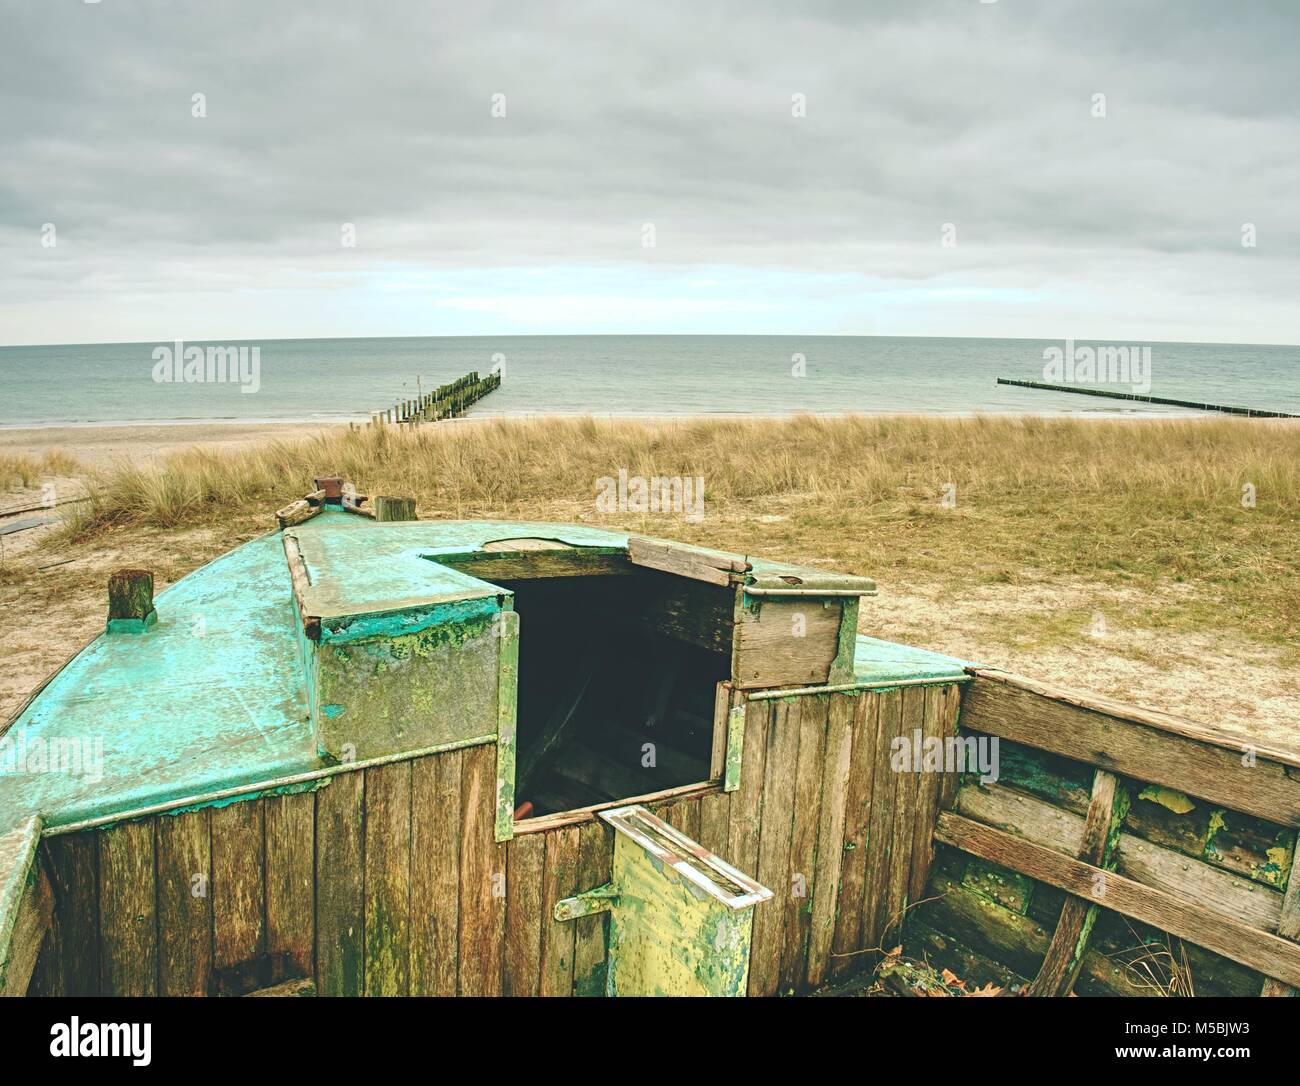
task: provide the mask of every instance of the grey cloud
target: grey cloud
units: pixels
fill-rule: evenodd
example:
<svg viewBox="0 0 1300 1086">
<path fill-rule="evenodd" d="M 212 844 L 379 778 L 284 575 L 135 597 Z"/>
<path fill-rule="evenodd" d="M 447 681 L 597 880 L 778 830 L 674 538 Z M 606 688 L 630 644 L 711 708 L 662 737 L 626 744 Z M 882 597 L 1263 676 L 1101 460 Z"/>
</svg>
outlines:
<svg viewBox="0 0 1300 1086">
<path fill-rule="evenodd" d="M 1300 93 L 1292 55 L 1300 13 L 1293 3 L 1089 2 L 722 4 L 510 4 L 170 2 L 6 3 L 0 105 L 0 290 L 18 297 L 50 285 L 160 291 L 182 265 L 182 280 L 225 286 L 242 273 L 298 278 L 336 259 L 340 223 L 357 222 L 369 258 L 438 267 L 613 262 L 635 259 L 639 223 L 659 225 L 662 261 L 759 265 L 815 272 L 854 270 L 922 281 L 952 267 L 1003 271 L 1017 282 L 1057 277 L 1064 266 L 1098 271 L 1117 255 L 1195 254 L 1197 268 L 1240 259 L 1239 224 L 1256 221 L 1264 238 L 1250 289 L 1295 281 Z M 68 250 L 52 262 L 32 244 L 43 221 L 56 223 Z M 958 223 L 961 252 L 945 258 L 937 242 L 941 223 Z M 492 94 L 507 95 L 508 118 L 489 116 Z M 791 94 L 807 95 L 807 118 L 790 117 Z M 208 117 L 190 117 L 192 93 L 206 94 Z M 1107 119 L 1090 117 L 1090 97 L 1107 95 Z"/>
</svg>

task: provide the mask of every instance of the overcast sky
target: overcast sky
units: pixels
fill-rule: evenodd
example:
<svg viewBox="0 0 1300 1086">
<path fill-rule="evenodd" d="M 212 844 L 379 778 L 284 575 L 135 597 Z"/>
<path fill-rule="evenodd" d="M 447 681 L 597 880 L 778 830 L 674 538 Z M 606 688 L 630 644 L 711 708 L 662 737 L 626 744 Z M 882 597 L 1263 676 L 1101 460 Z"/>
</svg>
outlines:
<svg viewBox="0 0 1300 1086">
<path fill-rule="evenodd" d="M 0 0 L 0 344 L 361 335 L 660 332 L 1014 336 L 1300 343 L 1300 3 L 1203 0 L 778 3 L 515 3 Z M 1253 224 L 1256 245 L 1242 246 L 1243 224 Z"/>
</svg>

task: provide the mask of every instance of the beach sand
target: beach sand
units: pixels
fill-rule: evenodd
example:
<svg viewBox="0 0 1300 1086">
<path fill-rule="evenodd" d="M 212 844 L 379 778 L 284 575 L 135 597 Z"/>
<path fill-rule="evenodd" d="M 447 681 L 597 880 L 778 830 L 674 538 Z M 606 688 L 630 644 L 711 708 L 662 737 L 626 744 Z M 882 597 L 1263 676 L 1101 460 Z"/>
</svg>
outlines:
<svg viewBox="0 0 1300 1086">
<path fill-rule="evenodd" d="M 0 429 L 0 453 L 39 455 L 60 449 L 91 466 L 101 466 L 119 458 L 154 458 L 197 445 L 235 448 L 270 439 L 304 437 L 342 424 L 272 423 L 221 423 L 196 422 L 180 424 L 114 426 L 90 426 Z"/>
</svg>

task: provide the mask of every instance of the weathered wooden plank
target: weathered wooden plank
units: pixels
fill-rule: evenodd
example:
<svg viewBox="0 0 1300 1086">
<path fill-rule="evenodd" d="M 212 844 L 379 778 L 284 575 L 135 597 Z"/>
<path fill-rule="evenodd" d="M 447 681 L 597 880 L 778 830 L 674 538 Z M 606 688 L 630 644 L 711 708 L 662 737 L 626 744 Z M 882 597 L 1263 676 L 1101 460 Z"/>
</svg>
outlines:
<svg viewBox="0 0 1300 1086">
<path fill-rule="evenodd" d="M 805 686 L 827 682 L 838 651 L 842 606 L 838 600 L 828 607 L 816 600 L 764 599 L 757 608 L 743 607 L 736 627 L 732 683 L 739 690 L 787 686 Z"/>
<path fill-rule="evenodd" d="M 634 804 L 653 806 L 667 799 L 703 795 L 713 791 L 715 786 L 707 782 L 699 782 L 643 794 L 598 802 L 586 806 L 521 820 L 515 824 L 516 831 L 525 833 L 544 832 L 570 825 L 582 824 L 594 821 L 597 811 Z"/>
<path fill-rule="evenodd" d="M 939 815 L 937 835 L 942 842 L 1003 865 L 1078 896 L 1088 896 L 1103 907 L 1154 926 L 1294 986 L 1300 983 L 1300 945 L 1287 939 L 1259 931 L 1209 909 L 995 829 L 946 811 Z"/>
<path fill-rule="evenodd" d="M 296 998 L 313 997 L 317 995 L 315 983 L 310 977 L 297 977 L 280 982 L 272 986 L 247 993 L 246 998 Z"/>
<path fill-rule="evenodd" d="M 547 834 L 535 833 L 514 837 L 507 849 L 506 936 L 504 959 L 503 994 L 510 996 L 536 996 L 539 992 L 541 962 L 542 898 L 543 869 L 545 864 Z"/>
<path fill-rule="evenodd" d="M 944 736 L 956 736 L 959 730 L 959 719 L 961 711 L 963 686 L 956 684 L 952 684 L 937 688 L 941 691 L 941 725 Z M 941 781 L 938 806 L 941 811 L 950 808 L 954 797 L 961 783 L 962 777 L 960 773 L 945 773 Z"/>
<path fill-rule="evenodd" d="M 891 774 L 894 778 L 894 804 L 888 831 L 890 839 L 884 908 L 879 929 L 879 945 L 888 950 L 900 942 L 909 899 L 915 829 L 918 818 L 918 806 L 924 762 L 919 766 L 915 764 L 916 733 L 924 731 L 926 687 L 905 687 L 893 694 L 900 702 L 898 731 L 889 740 L 899 739 L 913 750 L 912 764 L 901 764 L 896 768 L 892 756 L 890 762 Z"/>
<path fill-rule="evenodd" d="M 324 996 L 342 995 L 353 996 L 364 994 L 364 896 L 363 873 L 364 851 L 363 828 L 364 773 L 357 771 L 340 774 L 315 793 L 316 887 L 316 972 L 318 993 Z"/>
<path fill-rule="evenodd" d="M 411 770 L 409 760 L 365 770 L 364 804 L 365 994 L 379 996 L 406 995 L 409 991 L 410 905 Z"/>
<path fill-rule="evenodd" d="M 894 772 L 891 763 L 891 744 L 902 728 L 902 707 L 901 690 L 882 692 L 873 750 L 875 762 L 872 785 L 871 819 L 867 836 L 861 924 L 857 950 L 889 949 L 881 947 L 884 930 L 889 920 L 889 885 L 895 836 L 895 806 L 900 774 Z M 865 964 L 863 955 L 857 964 Z"/>
<path fill-rule="evenodd" d="M 584 576 L 637 576 L 641 570 L 629 564 L 622 554 L 590 553 L 587 549 L 557 551 L 532 551 L 525 553 L 505 552 L 499 553 L 481 552 L 465 555 L 440 556 L 439 562 L 493 583 L 502 581 Z"/>
<path fill-rule="evenodd" d="M 728 835 L 729 830 L 731 795 L 723 791 L 700 796 L 698 801 L 700 809 L 700 824 L 699 843 L 712 852 L 730 862 Z"/>
<path fill-rule="evenodd" d="M 956 941 L 986 955 L 1000 965 L 1007 967 L 1021 978 L 1034 975 L 1043 960 L 1050 937 L 1034 919 L 1020 914 L 962 886 L 955 878 L 936 870 L 927 888 L 926 898 L 908 917 L 909 952 L 915 953 L 916 928 L 927 928 L 941 933 L 946 945 Z M 1151 995 L 1150 990 L 1141 988 L 1126 972 L 1123 965 L 1108 958 L 1101 951 L 1089 948 L 1085 952 L 1082 973 L 1102 994 L 1126 996 Z M 970 981 L 968 974 L 958 974 Z"/>
<path fill-rule="evenodd" d="M 845 816 L 843 850 L 831 961 L 831 973 L 841 973 L 853 966 L 860 944 L 868 852 L 867 846 L 872 816 L 878 721 L 882 695 L 875 693 L 866 693 L 857 696 L 851 728 L 853 733 L 848 787 L 845 800 Z"/>
<path fill-rule="evenodd" d="M 923 898 L 934 850 L 933 834 L 935 821 L 947 783 L 959 779 L 959 774 L 927 771 L 921 774 L 917 783 L 917 796 L 911 853 L 911 871 L 908 889 L 908 904 L 914 904 Z M 932 740 L 942 741 L 954 732 L 947 714 L 947 692 L 950 688 L 937 686 L 923 688 L 924 703 L 922 727 L 923 743 Z"/>
<path fill-rule="evenodd" d="M 49 877 L 34 843 L 30 854 L 31 866 L 26 873 L 26 884 L 16 904 L 16 912 L 6 945 L 0 948 L 0 997 L 16 997 L 26 995 L 43 945 L 51 932 L 53 917 L 53 894 Z"/>
<path fill-rule="evenodd" d="M 1282 894 L 1130 833 L 1120 834 L 1117 872 L 1144 884 L 1191 900 L 1262 930 L 1276 930 L 1280 916 Z M 952 807 L 953 811 L 1065 854 L 1077 854 L 1082 844 L 1083 819 L 1048 802 L 999 785 L 978 786 L 970 783 L 959 790 Z"/>
<path fill-rule="evenodd" d="M 1300 856 L 1300 847 L 1297 847 L 1292 858 L 1291 873 L 1283 897 L 1277 930 L 1280 937 L 1290 940 L 1300 940 L 1300 876 L 1296 872 L 1296 861 Z M 1295 987 L 1284 984 L 1270 977 L 1265 980 L 1261 993 L 1262 997 L 1299 997 L 1300 993 Z"/>
<path fill-rule="evenodd" d="M 689 798 L 679 798 L 654 809 L 655 814 L 693 840 L 698 840 L 700 824 L 700 813 L 698 796 Z"/>
<path fill-rule="evenodd" d="M 727 860 L 744 873 L 754 875 L 757 870 L 761 838 L 766 756 L 771 717 L 776 703 L 764 702 L 750 702 L 745 706 L 746 720 L 744 737 L 743 770 L 739 789 L 731 794 Z"/>
<path fill-rule="evenodd" d="M 731 584 L 732 574 L 748 570 L 748 564 L 741 559 L 729 556 L 715 555 L 655 540 L 633 537 L 628 539 L 628 558 L 633 564 L 720 586 Z"/>
<path fill-rule="evenodd" d="M 846 805 L 851 768 L 853 720 L 859 699 L 846 695 L 830 695 L 821 782 L 816 843 L 816 858 L 812 884 L 812 906 L 809 929 L 806 981 L 811 988 L 821 985 L 826 978 L 834 934 L 843 860 Z"/>
<path fill-rule="evenodd" d="M 579 831 L 577 827 L 566 827 L 546 834 L 546 847 L 542 881 L 541 943 L 542 948 L 539 993 L 545 996 L 567 996 L 573 994 L 575 931 L 573 922 L 554 920 L 554 908 L 559 901 L 582 890 L 577 884 L 579 857 Z"/>
<path fill-rule="evenodd" d="M 790 861 L 793 826 L 793 808 L 798 768 L 799 728 L 792 701 L 775 701 L 768 722 L 768 737 L 763 790 L 762 835 L 759 844 L 757 881 L 773 891 L 774 898 L 755 906 L 748 991 L 750 995 L 775 995 L 780 982 L 781 956 L 785 933 L 785 912 L 791 898 Z"/>
<path fill-rule="evenodd" d="M 813 899 L 816 891 L 817 839 L 822 799 L 821 790 L 824 767 L 829 699 L 821 696 L 796 698 L 791 723 L 798 725 L 799 745 L 792 815 L 790 862 L 785 883 L 788 895 L 785 911 L 778 991 L 789 994 L 802 988 L 806 980 L 808 943 Z"/>
<path fill-rule="evenodd" d="M 416 759 L 412 764 L 411 912 L 411 949 L 410 990 L 412 995 L 454 996 L 458 991 L 462 752 L 457 750 Z"/>
<path fill-rule="evenodd" d="M 1095 693 L 1064 688 L 1052 683 L 990 668 L 971 667 L 965 670 L 978 678 L 1034 693 L 1049 700 L 1090 710 L 1126 721 L 1141 724 L 1169 734 L 1179 735 L 1203 744 L 1219 746 L 1233 753 L 1241 753 L 1244 743 L 1240 736 L 1201 722 L 1171 714 L 1131 705 Z M 1295 768 L 1300 768 L 1300 745 L 1292 744 L 1288 746 L 1257 743 L 1250 748 L 1259 756 Z"/>
<path fill-rule="evenodd" d="M 96 833 L 87 831 L 45 838 L 41 845 L 54 896 L 53 937 L 42 952 L 29 991 L 41 995 L 92 996 L 100 992 L 100 972 L 98 916 L 98 838 Z"/>
<path fill-rule="evenodd" d="M 605 992 L 609 916 L 605 912 L 575 919 L 574 977 L 573 990 L 575 996 L 603 996 Z M 580 892 L 606 884 L 611 878 L 613 831 L 605 822 L 597 821 L 579 826 L 579 853 L 576 885 Z M 725 837 L 725 824 L 721 830 Z M 692 802 L 702 803 L 703 799 Z"/>
<path fill-rule="evenodd" d="M 272 962 L 272 983 L 313 975 L 313 933 L 315 909 L 313 869 L 314 853 L 314 799 L 311 792 L 266 797 L 263 802 L 266 846 L 266 884 L 267 950 Z"/>
<path fill-rule="evenodd" d="M 208 994 L 212 985 L 213 949 L 213 911 L 209 809 L 203 809 L 155 819 L 157 860 L 159 952 L 159 994 L 166 996 L 198 996 Z"/>
<path fill-rule="evenodd" d="M 715 694 L 709 776 L 710 781 L 721 781 L 725 775 L 727 747 L 729 714 L 733 701 L 733 692 L 729 683 L 723 682 L 716 685 Z"/>
<path fill-rule="evenodd" d="M 147 822 L 128 822 L 111 826 L 98 833 L 98 873 L 99 877 L 101 993 L 113 996 L 151 996 L 157 994 L 158 953 L 154 835 L 152 825 Z"/>
<path fill-rule="evenodd" d="M 266 985 L 270 978 L 266 959 L 263 803 L 258 799 L 237 802 L 211 811 L 211 840 L 213 915 L 213 962 L 215 989 L 219 994 L 240 995 Z"/>
<path fill-rule="evenodd" d="M 1125 824 L 1128 832 L 1155 845 L 1166 847 L 1280 891 L 1285 886 L 1291 864 L 1277 862 L 1277 849 L 1284 849 L 1289 858 L 1295 839 L 1295 831 L 1241 812 L 1185 796 L 1183 792 L 1156 785 L 1138 786 Z M 1085 815 L 1090 800 L 1091 768 L 1054 754 L 1002 740 L 1000 782 L 1037 795 L 1076 814 Z M 1082 780 L 1078 771 L 1087 769 L 1086 780 Z"/>
<path fill-rule="evenodd" d="M 981 670 L 965 690 L 962 707 L 964 726 L 1104 768 L 1111 772 L 1151 782 L 1289 826 L 1300 826 L 1300 780 L 1280 761 L 1267 757 L 1264 752 L 1210 742 L 1190 721 L 1175 730 L 1176 719 L 1117 706 L 1102 699 L 1093 699 L 1085 706 L 1082 694 L 1066 701 L 1060 692 L 1054 697 L 1033 689 L 1017 677 L 1015 683 Z"/>
<path fill-rule="evenodd" d="M 461 995 L 499 995 L 501 989 L 505 915 L 506 874 L 504 845 L 498 845 L 494 838 L 496 769 L 495 744 L 466 748 L 462 753 L 461 811 L 462 836 L 460 870 L 459 949 L 459 990 Z"/>
<path fill-rule="evenodd" d="M 1037 996 L 1067 996 L 1072 989 L 1082 964 L 1082 955 L 1096 915 L 1096 907 L 1094 903 L 1070 895 L 1066 900 L 1040 970 L 1029 986 L 1027 994 Z M 1119 838 L 1119 827 L 1127 810 L 1127 798 L 1114 775 L 1098 769 L 1094 776 L 1091 800 L 1081 833 L 1081 842 L 1076 854 L 1080 860 L 1109 870 L 1114 867 L 1112 857 Z"/>
</svg>

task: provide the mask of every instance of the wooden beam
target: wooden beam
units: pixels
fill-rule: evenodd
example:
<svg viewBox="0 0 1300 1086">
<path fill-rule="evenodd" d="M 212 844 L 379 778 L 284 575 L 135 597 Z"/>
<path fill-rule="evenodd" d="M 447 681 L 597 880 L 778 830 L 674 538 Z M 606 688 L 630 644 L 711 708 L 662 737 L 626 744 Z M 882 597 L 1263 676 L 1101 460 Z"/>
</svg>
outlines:
<svg viewBox="0 0 1300 1086">
<path fill-rule="evenodd" d="M 1068 996 L 1082 967 L 1083 952 L 1097 914 L 1096 904 L 1073 895 L 1066 900 L 1040 970 L 1027 989 L 1030 996 Z M 1094 773 L 1091 800 L 1084 823 L 1081 844 L 1077 854 L 1080 860 L 1113 871 L 1115 847 L 1119 838 L 1119 828 L 1128 810 L 1128 798 L 1124 790 L 1117 789 L 1117 777 L 1103 770 Z"/>
<path fill-rule="evenodd" d="M 448 556 L 434 555 L 435 562 L 492 582 L 583 576 L 631 576 L 642 572 L 620 555 L 588 549 L 564 550 L 531 550 L 527 552 L 498 552 L 488 551 Z"/>
<path fill-rule="evenodd" d="M 532 833 L 545 832 L 565 826 L 597 821 L 597 812 L 615 807 L 634 804 L 649 805 L 670 799 L 695 797 L 721 792 L 716 782 L 703 781 L 621 799 L 603 801 L 583 807 L 559 811 L 554 813 L 516 821 L 514 827 L 514 837 Z"/>
<path fill-rule="evenodd" d="M 962 728 L 985 733 L 1084 762 L 1122 776 L 1159 784 L 1274 822 L 1300 827 L 1300 779 L 1287 752 L 1255 748 L 1194 723 L 1127 707 L 1085 695 L 1069 695 L 1014 676 L 974 668 L 975 679 L 963 692 L 961 712 Z"/>
<path fill-rule="evenodd" d="M 1293 940 L 1300 939 L 1300 876 L 1296 875 L 1295 863 L 1300 857 L 1300 848 L 1293 849 L 1291 872 L 1283 898 L 1281 916 L 1277 933 L 1282 937 Z M 1300 991 L 1269 976 L 1265 981 L 1260 994 L 1264 997 L 1300 996 Z"/>
<path fill-rule="evenodd" d="M 561 697 L 539 735 L 518 757 L 516 796 L 522 800 L 528 798 L 524 793 L 556 753 L 576 712 L 584 697 L 594 674 L 595 667 L 591 665 L 579 674 L 577 683 L 571 687 L 567 695 Z"/>
<path fill-rule="evenodd" d="M 1117 869 L 1119 873 L 1140 883 L 1196 901 L 1218 913 L 1234 916 L 1249 926 L 1266 931 L 1277 931 L 1283 896 L 1275 890 L 1198 859 L 1130 833 L 1121 833 L 1117 854 Z M 968 785 L 959 791 L 952 806 L 954 812 L 1062 853 L 1077 854 L 1081 843 L 1084 819 L 1051 803 L 1000 785 Z"/>
<path fill-rule="evenodd" d="M 655 540 L 633 537 L 628 540 L 628 558 L 634 564 L 724 587 L 737 582 L 740 575 L 749 569 L 749 563 L 739 557 L 708 552 Z"/>
<path fill-rule="evenodd" d="M 1254 929 L 1204 907 L 1022 839 L 949 812 L 941 812 L 935 834 L 939 841 L 1082 897 L 1096 901 L 1100 906 L 1156 927 L 1293 986 L 1300 985 L 1300 944 L 1279 936 Z"/>
<path fill-rule="evenodd" d="M 992 668 L 968 667 L 965 671 L 976 677 L 1038 694 L 1045 698 L 1105 714 L 1236 752 L 1240 752 L 1247 741 L 1243 737 L 1206 724 L 1175 715 L 1132 705 L 1091 692 L 1069 689 L 1044 681 Z M 1300 747 L 1279 747 L 1251 744 L 1251 748 L 1261 757 L 1300 769 Z"/>
</svg>

